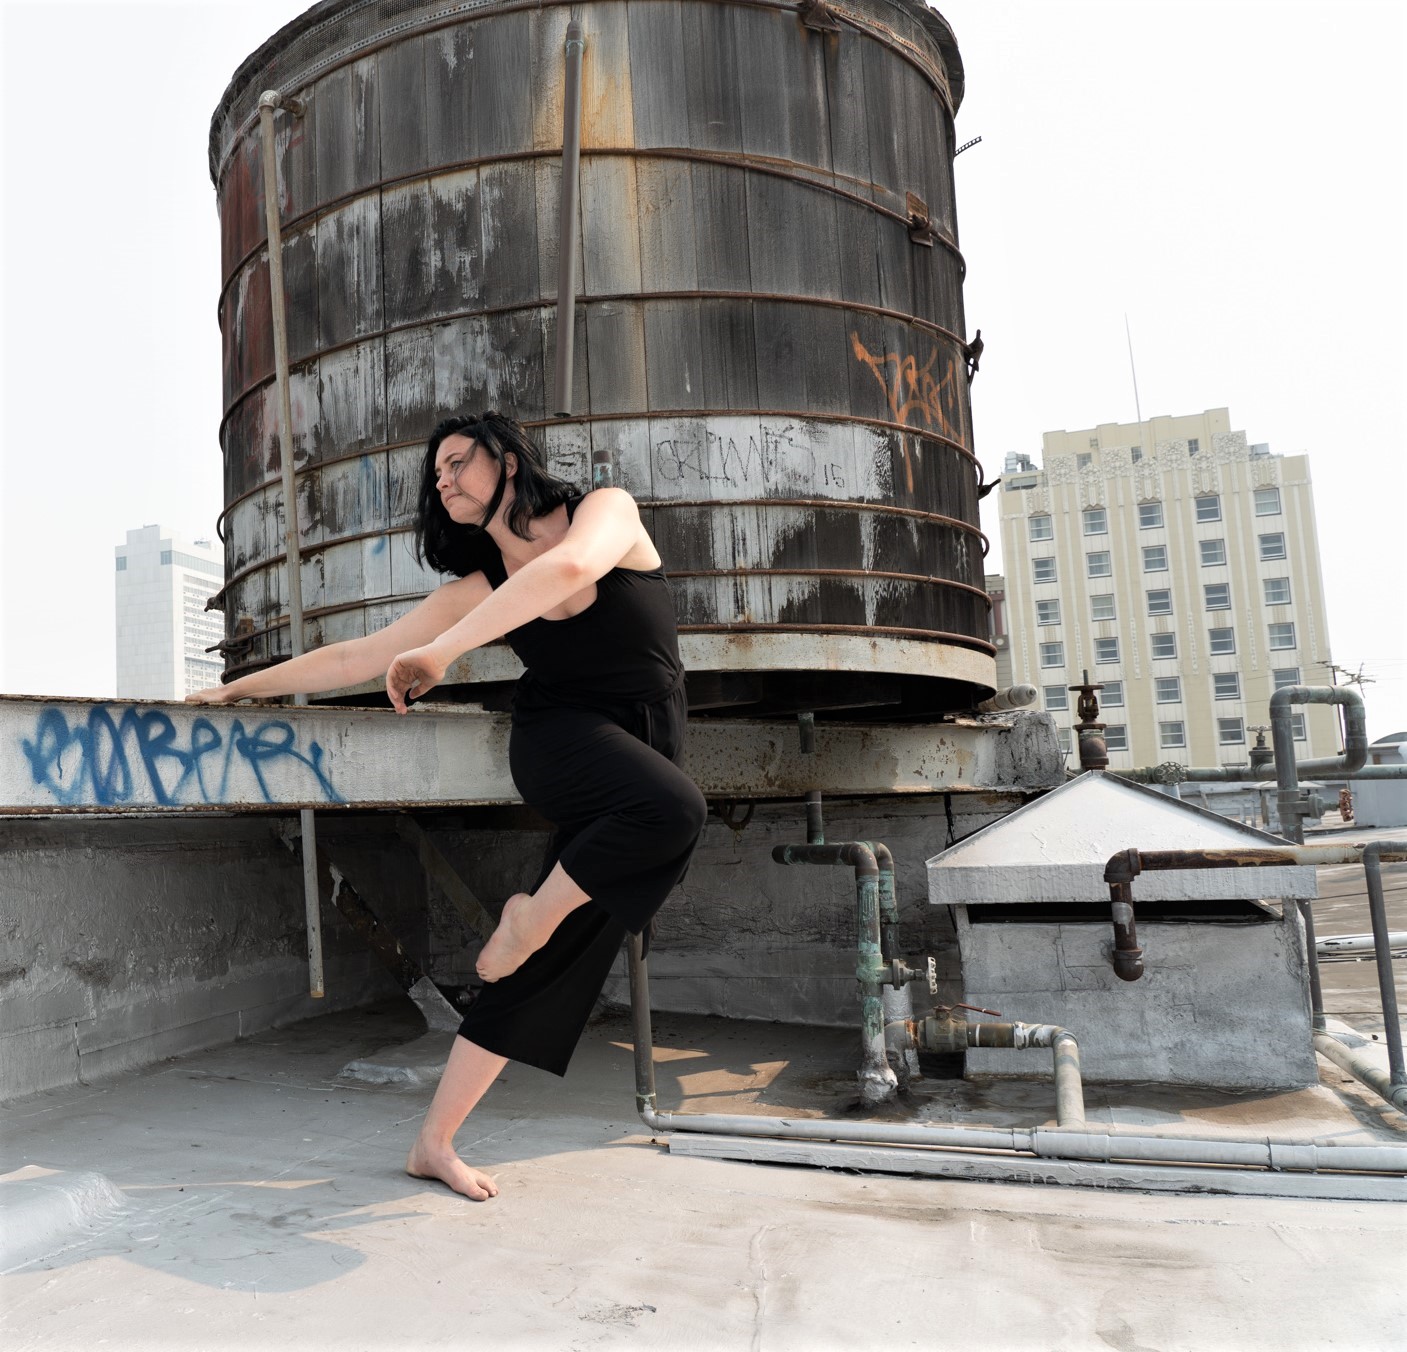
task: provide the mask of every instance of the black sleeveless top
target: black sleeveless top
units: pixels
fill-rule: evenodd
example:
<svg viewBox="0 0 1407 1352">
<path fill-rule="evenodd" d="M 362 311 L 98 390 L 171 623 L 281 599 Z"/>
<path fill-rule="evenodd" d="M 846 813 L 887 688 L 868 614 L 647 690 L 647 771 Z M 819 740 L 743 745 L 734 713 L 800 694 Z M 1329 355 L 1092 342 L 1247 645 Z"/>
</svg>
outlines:
<svg viewBox="0 0 1407 1352">
<path fill-rule="evenodd" d="M 617 567 L 597 581 L 597 599 L 582 612 L 562 620 L 535 619 L 505 634 L 506 641 L 527 669 L 515 692 L 514 712 L 551 705 L 610 709 L 624 704 L 651 703 L 671 695 L 682 686 L 684 671 L 678 650 L 676 615 L 672 593 L 662 567 L 645 571 Z M 494 556 L 482 570 L 494 589 L 508 578 L 500 556 Z M 577 497 L 566 502 L 569 522 L 582 499 Z"/>
</svg>

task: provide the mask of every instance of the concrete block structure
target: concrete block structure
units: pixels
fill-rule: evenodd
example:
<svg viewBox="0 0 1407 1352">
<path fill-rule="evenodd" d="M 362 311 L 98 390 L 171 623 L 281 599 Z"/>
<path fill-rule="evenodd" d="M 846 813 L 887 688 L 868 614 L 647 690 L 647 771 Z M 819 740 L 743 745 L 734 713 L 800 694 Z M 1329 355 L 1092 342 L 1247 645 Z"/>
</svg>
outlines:
<svg viewBox="0 0 1407 1352">
<path fill-rule="evenodd" d="M 1064 1026 L 1079 1040 L 1084 1077 L 1090 1082 L 1139 1080 L 1234 1089 L 1311 1085 L 1317 1081 L 1307 996 L 1308 962 L 1304 931 L 1294 900 L 1316 895 L 1314 869 L 1298 866 L 1144 872 L 1132 886 L 1144 971 L 1136 982 L 1119 978 L 1110 959 L 1113 935 L 1104 865 L 1119 850 L 1229 849 L 1284 844 L 1276 838 L 1160 793 L 1095 771 L 1083 775 L 928 861 L 931 903 L 953 907 L 965 1003 L 998 1010 L 1007 1019 Z M 968 1075 L 1042 1077 L 1050 1075 L 1049 1053 L 972 1049 L 965 1062 Z"/>
</svg>

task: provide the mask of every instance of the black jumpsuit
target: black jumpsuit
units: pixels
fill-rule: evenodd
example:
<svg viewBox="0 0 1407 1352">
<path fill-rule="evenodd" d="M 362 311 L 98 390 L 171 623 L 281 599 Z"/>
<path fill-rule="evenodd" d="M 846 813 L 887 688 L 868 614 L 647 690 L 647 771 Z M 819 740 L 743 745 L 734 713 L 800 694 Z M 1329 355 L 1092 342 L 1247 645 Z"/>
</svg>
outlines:
<svg viewBox="0 0 1407 1352">
<path fill-rule="evenodd" d="M 684 873 L 703 827 L 707 807 L 698 789 L 678 767 L 687 713 L 672 594 L 663 572 L 616 568 L 599 580 L 594 604 L 568 620 L 534 620 L 505 636 L 526 669 L 514 696 L 509 765 L 519 794 L 556 827 L 535 891 L 557 863 L 592 900 L 570 912 L 548 942 L 511 975 L 482 987 L 465 1015 L 459 1034 L 488 1051 L 563 1075 L 627 932 L 640 933 Z M 485 573 L 494 588 L 507 579 L 500 561 Z M 580 499 L 567 503 L 570 517 Z"/>
</svg>

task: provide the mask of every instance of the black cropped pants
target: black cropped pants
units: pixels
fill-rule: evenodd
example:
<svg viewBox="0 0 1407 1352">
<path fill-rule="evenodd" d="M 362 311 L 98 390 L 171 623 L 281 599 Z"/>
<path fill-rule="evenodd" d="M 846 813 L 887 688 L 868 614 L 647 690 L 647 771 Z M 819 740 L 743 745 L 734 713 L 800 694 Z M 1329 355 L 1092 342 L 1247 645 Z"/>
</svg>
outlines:
<svg viewBox="0 0 1407 1352">
<path fill-rule="evenodd" d="M 570 913 L 546 943 L 510 976 L 482 987 L 464 1017 L 459 1034 L 488 1051 L 563 1075 L 627 932 L 640 934 L 685 872 L 703 828 L 707 808 L 700 791 L 676 764 L 681 755 L 687 708 L 682 688 L 659 702 L 601 710 L 550 706 L 515 708 L 509 767 L 522 798 L 556 827 L 534 891 L 558 864 L 592 900 Z"/>
</svg>

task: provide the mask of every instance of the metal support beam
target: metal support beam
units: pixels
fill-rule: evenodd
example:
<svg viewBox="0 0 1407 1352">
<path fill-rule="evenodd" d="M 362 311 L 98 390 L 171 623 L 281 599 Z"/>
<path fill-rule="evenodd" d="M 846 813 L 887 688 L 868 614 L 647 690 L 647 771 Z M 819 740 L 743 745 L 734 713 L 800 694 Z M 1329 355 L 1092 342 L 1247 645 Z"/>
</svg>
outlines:
<svg viewBox="0 0 1407 1352">
<path fill-rule="evenodd" d="M 396 829 L 404 843 L 414 850 L 427 879 L 439 886 L 469 925 L 486 941 L 491 937 L 497 923 L 451 863 L 442 853 L 419 824 L 410 815 L 402 814 L 395 818 Z"/>
<path fill-rule="evenodd" d="M 375 914 L 324 849 L 314 846 L 317 896 L 328 899 L 421 1011 L 430 1029 L 450 1029 L 459 1027 L 460 1016 L 445 996 L 404 949 L 391 931 Z M 306 844 L 291 828 L 283 837 L 289 850 L 301 854 Z"/>
</svg>

